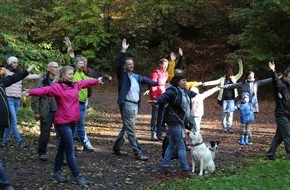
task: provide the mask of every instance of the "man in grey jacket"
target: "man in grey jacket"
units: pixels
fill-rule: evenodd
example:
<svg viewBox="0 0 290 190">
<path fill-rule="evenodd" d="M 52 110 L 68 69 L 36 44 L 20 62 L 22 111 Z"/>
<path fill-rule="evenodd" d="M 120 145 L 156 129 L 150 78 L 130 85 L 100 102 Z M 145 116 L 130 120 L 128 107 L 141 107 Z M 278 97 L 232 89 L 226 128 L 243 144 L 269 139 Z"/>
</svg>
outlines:
<svg viewBox="0 0 290 190">
<path fill-rule="evenodd" d="M 40 97 L 33 96 L 31 99 L 31 105 L 33 112 L 34 110 L 35 118 L 36 120 L 40 120 L 40 134 L 38 142 L 38 150 L 39 158 L 41 161 L 45 161 L 48 159 L 47 152 L 47 147 L 50 137 L 50 131 L 55 118 L 56 108 L 57 108 L 56 103 L 54 98 L 46 96 Z M 50 62 L 47 66 L 47 74 L 43 76 L 43 77 L 39 79 L 35 86 L 35 88 L 45 86 L 50 86 L 57 72 L 58 67 L 58 63 L 54 62 Z"/>
</svg>

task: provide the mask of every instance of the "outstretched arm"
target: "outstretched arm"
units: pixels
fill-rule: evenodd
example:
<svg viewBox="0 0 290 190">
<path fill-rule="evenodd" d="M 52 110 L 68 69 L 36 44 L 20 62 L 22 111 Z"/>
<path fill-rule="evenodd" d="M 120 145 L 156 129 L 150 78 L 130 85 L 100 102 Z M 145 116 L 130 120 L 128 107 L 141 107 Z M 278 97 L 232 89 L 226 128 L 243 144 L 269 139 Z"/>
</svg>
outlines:
<svg viewBox="0 0 290 190">
<path fill-rule="evenodd" d="M 34 69 L 34 65 L 32 65 L 28 67 L 27 70 L 19 72 L 16 72 L 12 75 L 7 76 L 3 78 L 2 78 L 4 86 L 5 87 L 11 86 L 13 84 L 19 81 L 24 79 L 24 78 L 28 76 L 29 72 L 30 72 Z"/>
</svg>

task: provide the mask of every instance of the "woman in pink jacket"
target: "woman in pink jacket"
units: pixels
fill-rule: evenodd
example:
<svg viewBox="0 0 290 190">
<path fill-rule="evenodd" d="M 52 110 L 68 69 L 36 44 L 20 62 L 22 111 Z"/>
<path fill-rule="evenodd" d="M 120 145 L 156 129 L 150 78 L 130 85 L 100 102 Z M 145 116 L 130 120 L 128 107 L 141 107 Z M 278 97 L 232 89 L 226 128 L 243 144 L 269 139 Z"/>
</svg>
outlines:
<svg viewBox="0 0 290 190">
<path fill-rule="evenodd" d="M 66 154 L 67 163 L 70 168 L 72 173 L 75 178 L 74 182 L 82 185 L 86 185 L 89 183 L 80 173 L 76 164 L 74 152 L 73 132 L 76 124 L 80 118 L 80 114 L 78 94 L 79 90 L 83 88 L 87 88 L 102 82 L 102 78 L 85 80 L 73 83 L 73 78 L 74 72 L 72 67 L 68 66 L 63 66 L 59 72 L 59 76 L 55 80 L 56 82 L 50 86 L 47 86 L 28 90 L 26 95 L 35 96 L 52 96 L 55 98 L 57 105 L 57 109 L 54 124 L 55 124 L 55 128 L 58 133 L 60 137 L 60 143 L 58 151 L 55 158 L 54 173 L 51 178 L 51 179 L 62 183 L 68 181 L 61 173 L 61 168 L 64 158 L 64 154 Z"/>
</svg>

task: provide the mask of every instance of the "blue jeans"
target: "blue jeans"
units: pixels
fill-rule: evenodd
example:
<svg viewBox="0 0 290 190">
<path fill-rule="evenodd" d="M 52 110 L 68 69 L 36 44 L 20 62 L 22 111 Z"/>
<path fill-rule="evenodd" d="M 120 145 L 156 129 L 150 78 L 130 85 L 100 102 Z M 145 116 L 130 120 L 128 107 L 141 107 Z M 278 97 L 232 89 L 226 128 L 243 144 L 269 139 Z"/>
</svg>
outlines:
<svg viewBox="0 0 290 190">
<path fill-rule="evenodd" d="M 231 107 L 235 106 L 235 100 L 223 100 L 222 111 L 222 116 L 221 121 L 222 119 L 222 125 L 223 129 L 230 129 L 232 128 L 233 116 L 233 112 L 229 112 L 229 113 L 224 112 L 224 110 L 226 110 Z"/>
<path fill-rule="evenodd" d="M 2 146 L 0 146 L 0 185 L 1 189 L 3 189 L 9 186 L 10 186 L 10 184 L 8 180 L 7 176 L 4 170 L 2 163 Z M 0 140 L 1 142 L 3 137 L 4 131 L 1 130 L 0 133 Z"/>
<path fill-rule="evenodd" d="M 162 129 L 163 117 L 165 109 L 165 105 L 163 104 L 159 104 L 161 105 L 152 105 L 152 113 L 150 125 L 151 129 L 151 134 L 153 135 L 155 132 L 157 135 L 157 137 L 162 137 Z M 157 124 L 156 122 L 157 119 Z"/>
<path fill-rule="evenodd" d="M 67 163 L 74 177 L 78 176 L 80 173 L 76 164 L 74 149 L 73 132 L 75 129 L 75 125 L 71 124 L 66 124 L 64 125 L 56 125 L 55 128 L 59 136 L 60 142 L 58 150 L 55 158 L 54 173 L 55 173 L 62 170 L 61 169 L 63 163 L 64 157 L 64 153 L 66 156 Z"/>
<path fill-rule="evenodd" d="M 184 133 L 184 131 L 183 127 L 179 124 L 168 124 L 168 129 L 167 133 L 170 134 L 170 140 L 165 152 L 164 158 L 162 164 L 163 167 L 169 167 L 170 160 L 173 153 L 174 147 L 177 146 L 178 152 L 178 158 L 180 162 L 181 169 L 185 171 L 190 170 L 187 160 L 186 153 L 186 149 L 183 137 Z"/>
<path fill-rule="evenodd" d="M 135 127 L 136 119 L 138 111 L 138 104 L 136 104 L 129 102 L 125 102 L 124 104 L 120 105 L 120 109 L 121 117 L 123 121 L 123 126 L 117 137 L 113 147 L 113 150 L 117 152 L 121 150 L 121 147 L 124 143 L 125 139 L 124 140 L 125 133 L 127 134 L 129 142 L 132 148 L 135 155 L 140 155 L 143 153 L 142 152 L 141 148 L 140 148 L 136 138 L 136 131 Z"/>
<path fill-rule="evenodd" d="M 11 129 L 15 139 L 18 143 L 22 141 L 22 139 L 18 131 L 17 122 L 17 115 L 20 105 L 21 101 L 20 98 L 8 97 L 7 96 L 10 111 L 11 117 L 11 124 L 10 128 L 6 128 L 5 131 L 3 139 L 4 144 L 10 140 L 10 137 Z"/>
<path fill-rule="evenodd" d="M 78 136 L 80 139 L 83 146 L 86 147 L 91 146 L 91 144 L 86 133 L 85 128 L 85 121 L 87 108 L 87 104 L 85 103 L 81 103 L 80 101 L 80 118 L 76 126 L 75 133 L 74 131 L 74 136 Z"/>
</svg>

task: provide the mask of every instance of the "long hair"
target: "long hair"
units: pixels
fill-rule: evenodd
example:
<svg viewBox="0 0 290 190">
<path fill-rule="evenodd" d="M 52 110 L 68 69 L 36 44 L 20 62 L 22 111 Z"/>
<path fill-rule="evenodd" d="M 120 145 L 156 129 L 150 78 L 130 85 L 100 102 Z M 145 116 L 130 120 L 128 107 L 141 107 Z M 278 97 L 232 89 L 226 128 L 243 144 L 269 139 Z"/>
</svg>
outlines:
<svg viewBox="0 0 290 190">
<path fill-rule="evenodd" d="M 58 82 L 65 82 L 62 77 L 63 73 L 64 74 L 69 70 L 74 70 L 74 68 L 70 66 L 65 66 L 58 68 L 58 71 L 53 81 L 53 83 Z"/>
</svg>

